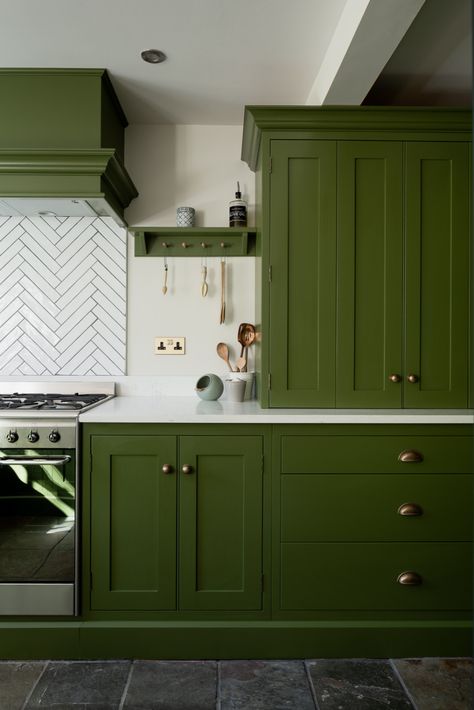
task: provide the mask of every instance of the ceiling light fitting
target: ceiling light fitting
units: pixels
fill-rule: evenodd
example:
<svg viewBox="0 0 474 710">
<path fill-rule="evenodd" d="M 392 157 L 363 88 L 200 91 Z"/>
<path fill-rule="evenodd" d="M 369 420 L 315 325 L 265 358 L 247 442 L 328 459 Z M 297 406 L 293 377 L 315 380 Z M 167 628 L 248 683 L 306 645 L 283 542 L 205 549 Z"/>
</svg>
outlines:
<svg viewBox="0 0 474 710">
<path fill-rule="evenodd" d="M 141 52 L 141 58 L 146 62 L 154 64 L 160 63 L 166 60 L 166 55 L 162 51 L 155 49 L 149 49 Z"/>
</svg>

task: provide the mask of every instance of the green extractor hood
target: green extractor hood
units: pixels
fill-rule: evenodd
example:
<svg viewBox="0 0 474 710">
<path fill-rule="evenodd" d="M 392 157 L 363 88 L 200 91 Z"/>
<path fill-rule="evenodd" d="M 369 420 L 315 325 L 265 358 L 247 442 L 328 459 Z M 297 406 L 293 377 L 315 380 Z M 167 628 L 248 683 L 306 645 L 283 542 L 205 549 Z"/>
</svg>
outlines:
<svg viewBox="0 0 474 710">
<path fill-rule="evenodd" d="M 106 71 L 102 69 L 0 69 L 0 215 L 25 215 L 54 213 L 58 216 L 107 215 L 124 225 L 123 211 L 138 193 L 124 166 L 124 131 L 127 121 Z"/>
</svg>

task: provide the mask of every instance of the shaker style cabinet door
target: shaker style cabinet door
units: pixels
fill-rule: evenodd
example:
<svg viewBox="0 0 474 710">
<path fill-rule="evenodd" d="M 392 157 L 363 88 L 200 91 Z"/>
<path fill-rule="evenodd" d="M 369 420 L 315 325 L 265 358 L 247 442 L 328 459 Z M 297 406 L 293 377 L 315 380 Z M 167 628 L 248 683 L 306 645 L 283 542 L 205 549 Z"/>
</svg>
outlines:
<svg viewBox="0 0 474 710">
<path fill-rule="evenodd" d="M 469 201 L 470 197 L 469 146 L 465 143 L 419 142 L 406 144 L 406 364 L 405 369 L 404 406 L 416 408 L 468 407 L 469 237 Z"/>
<path fill-rule="evenodd" d="M 336 374 L 337 386 L 336 402 L 338 407 L 365 408 L 402 407 L 402 349 L 403 275 L 402 266 L 403 224 L 402 142 L 342 141 L 338 143 L 338 203 L 337 370 Z"/>
<path fill-rule="evenodd" d="M 92 575 L 91 608 L 95 610 L 129 610 L 176 609 L 176 436 L 143 436 L 97 436 L 92 439 L 91 510 L 92 535 L 91 539 Z"/>
<path fill-rule="evenodd" d="M 269 315 L 269 351 L 271 380 L 270 407 L 333 407 L 335 403 L 335 283 L 336 275 L 336 142 L 313 140 L 271 140 L 272 169 L 270 180 L 270 261 L 272 272 Z"/>
<path fill-rule="evenodd" d="M 179 608 L 183 610 L 259 610 L 262 604 L 262 453 L 262 437 L 258 436 L 180 436 L 180 520 L 179 524 L 180 562 Z"/>
</svg>

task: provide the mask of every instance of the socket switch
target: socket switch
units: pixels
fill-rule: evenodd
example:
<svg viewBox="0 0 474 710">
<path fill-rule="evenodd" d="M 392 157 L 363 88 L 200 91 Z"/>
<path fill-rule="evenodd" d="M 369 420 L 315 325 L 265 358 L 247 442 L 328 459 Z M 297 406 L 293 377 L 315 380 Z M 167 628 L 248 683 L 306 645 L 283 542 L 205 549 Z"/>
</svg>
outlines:
<svg viewBox="0 0 474 710">
<path fill-rule="evenodd" d="M 158 355 L 185 355 L 185 337 L 156 336 L 154 340 L 154 353 Z"/>
</svg>

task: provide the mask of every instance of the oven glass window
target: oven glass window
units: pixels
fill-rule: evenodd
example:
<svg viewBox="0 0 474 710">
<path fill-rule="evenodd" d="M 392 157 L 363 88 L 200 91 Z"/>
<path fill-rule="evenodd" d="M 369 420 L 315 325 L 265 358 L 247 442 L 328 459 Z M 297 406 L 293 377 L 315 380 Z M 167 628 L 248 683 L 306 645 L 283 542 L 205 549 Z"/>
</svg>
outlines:
<svg viewBox="0 0 474 710">
<path fill-rule="evenodd" d="M 75 461 L 74 450 L 26 450 L 0 449 L 0 582 L 73 582 L 75 566 L 75 518 L 76 500 Z"/>
</svg>

